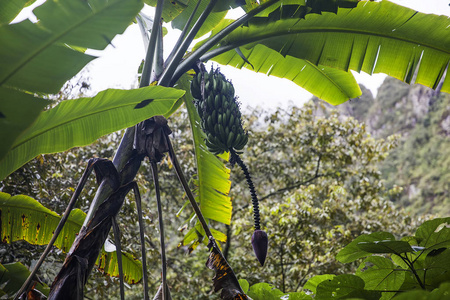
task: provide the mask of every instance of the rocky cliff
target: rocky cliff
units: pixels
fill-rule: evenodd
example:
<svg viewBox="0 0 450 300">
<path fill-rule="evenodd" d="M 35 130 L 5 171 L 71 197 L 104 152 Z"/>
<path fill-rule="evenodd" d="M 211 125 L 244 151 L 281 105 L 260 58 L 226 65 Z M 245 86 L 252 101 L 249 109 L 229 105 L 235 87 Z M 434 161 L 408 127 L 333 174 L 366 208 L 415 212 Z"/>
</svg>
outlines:
<svg viewBox="0 0 450 300">
<path fill-rule="evenodd" d="M 399 135 L 399 146 L 393 150 L 382 165 L 381 169 L 386 180 L 387 186 L 397 185 L 403 188 L 403 193 L 397 204 L 408 208 L 414 213 L 434 213 L 444 216 L 450 215 L 450 95 L 438 92 L 420 85 L 408 85 L 388 76 L 381 86 L 375 99 L 370 91 L 362 87 L 363 95 L 358 99 L 353 99 L 337 107 L 343 117 L 350 116 L 366 123 L 368 130 L 374 137 L 385 138 L 394 134 Z M 317 109 L 317 115 L 327 115 L 332 106 L 320 103 Z M 312 99 L 318 104 L 318 99 Z"/>
</svg>

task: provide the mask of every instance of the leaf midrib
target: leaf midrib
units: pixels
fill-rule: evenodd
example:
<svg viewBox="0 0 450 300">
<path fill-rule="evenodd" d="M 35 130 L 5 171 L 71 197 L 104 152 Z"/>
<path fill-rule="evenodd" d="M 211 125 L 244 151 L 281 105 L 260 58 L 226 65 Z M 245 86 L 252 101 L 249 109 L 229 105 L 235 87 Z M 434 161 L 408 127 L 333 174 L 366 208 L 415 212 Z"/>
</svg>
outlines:
<svg viewBox="0 0 450 300">
<path fill-rule="evenodd" d="M 269 34 L 258 35 L 257 37 L 250 37 L 244 40 L 239 40 L 234 42 L 228 43 L 224 46 L 219 47 L 214 50 L 219 55 L 225 52 L 244 45 L 262 41 L 264 40 L 268 40 L 282 36 L 295 34 L 318 33 L 332 33 L 355 34 L 385 38 L 387 39 L 396 40 L 410 44 L 418 45 L 444 53 L 450 55 L 450 49 L 444 49 L 411 39 L 407 39 L 399 37 L 386 35 L 386 34 L 377 33 L 365 30 L 346 29 L 340 28 L 335 29 L 325 28 L 319 28 L 321 27 L 313 29 L 301 29 L 293 30 L 289 28 Z"/>
<path fill-rule="evenodd" d="M 81 22 L 74 23 L 74 26 L 69 27 L 68 30 L 64 31 L 60 34 L 55 36 L 54 38 L 49 40 L 40 47 L 35 50 L 37 51 L 32 51 L 30 55 L 16 68 L 9 74 L 0 82 L 0 86 L 4 85 L 8 80 L 35 58 L 42 52 L 53 45 L 64 36 L 70 33 L 80 25 L 85 23 L 95 17 L 103 13 L 115 5 L 121 2 L 123 0 L 117 0 L 115 1 L 107 1 L 107 3 L 101 10 L 93 11 L 91 7 L 90 9 L 93 13 L 89 15 L 85 18 L 80 21 Z"/>
</svg>

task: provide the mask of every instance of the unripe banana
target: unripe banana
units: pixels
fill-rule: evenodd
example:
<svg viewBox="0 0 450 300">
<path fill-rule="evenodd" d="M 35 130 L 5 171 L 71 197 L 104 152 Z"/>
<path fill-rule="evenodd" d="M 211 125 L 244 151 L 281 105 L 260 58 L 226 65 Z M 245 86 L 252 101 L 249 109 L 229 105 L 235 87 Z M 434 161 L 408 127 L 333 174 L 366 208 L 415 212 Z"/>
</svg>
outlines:
<svg viewBox="0 0 450 300">
<path fill-rule="evenodd" d="M 234 132 L 231 131 L 228 136 L 227 143 L 227 147 L 230 148 L 232 147 L 234 140 L 235 136 Z"/>
<path fill-rule="evenodd" d="M 219 136 L 220 134 L 219 125 L 217 122 L 214 126 L 214 130 L 215 136 Z"/>
<path fill-rule="evenodd" d="M 217 108 L 221 108 L 221 96 L 222 95 L 218 94 L 216 96 L 215 94 L 214 104 L 216 108 L 217 110 Z"/>
<path fill-rule="evenodd" d="M 236 148 L 242 144 L 245 134 L 246 133 L 239 133 L 236 138 L 235 143 L 236 146 L 234 147 L 238 150 L 241 150 L 243 147 L 240 149 Z"/>
<path fill-rule="evenodd" d="M 234 97 L 235 93 L 234 86 L 230 83 L 229 82 L 230 93 L 231 97 Z"/>
<path fill-rule="evenodd" d="M 229 122 L 231 114 L 231 110 L 230 109 L 226 109 L 225 114 L 225 122 L 224 126 L 226 126 Z"/>
<path fill-rule="evenodd" d="M 220 130 L 220 135 L 222 143 L 226 144 L 227 138 L 227 136 L 225 132 L 224 127 L 220 124 L 218 124 L 219 132 Z"/>
<path fill-rule="evenodd" d="M 230 82 L 226 80 L 225 76 L 218 71 L 211 69 L 210 72 L 201 71 L 194 76 L 191 85 L 191 92 L 195 100 L 196 107 L 201 120 L 200 124 L 207 137 L 205 143 L 209 150 L 215 154 L 219 154 L 234 149 L 243 149 L 248 138 L 242 127 L 241 116 L 238 105 L 234 96 L 234 88 Z"/>
<path fill-rule="evenodd" d="M 192 96 L 196 99 L 202 98 L 201 97 L 201 93 L 200 86 L 197 80 L 193 79 L 191 83 L 191 90 Z"/>
<path fill-rule="evenodd" d="M 212 116 L 208 116 L 207 120 L 207 124 L 206 128 L 207 128 L 209 132 L 212 132 L 214 128 L 214 123 L 213 121 Z"/>
<path fill-rule="evenodd" d="M 234 117 L 235 119 L 234 115 L 231 115 L 229 121 L 227 122 L 228 126 L 234 125 L 234 119 L 235 121 Z"/>
<path fill-rule="evenodd" d="M 222 118 L 222 122 L 219 123 L 222 124 L 224 127 L 226 124 L 226 113 L 225 112 L 221 114 Z"/>
</svg>

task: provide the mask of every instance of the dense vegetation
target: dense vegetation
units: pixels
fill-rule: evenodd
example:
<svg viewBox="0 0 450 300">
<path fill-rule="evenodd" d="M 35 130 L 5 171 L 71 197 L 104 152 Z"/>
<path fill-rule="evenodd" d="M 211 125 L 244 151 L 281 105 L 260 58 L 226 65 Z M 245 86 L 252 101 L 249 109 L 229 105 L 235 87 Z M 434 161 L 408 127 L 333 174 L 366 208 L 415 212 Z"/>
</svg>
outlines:
<svg viewBox="0 0 450 300">
<path fill-rule="evenodd" d="M 431 213 L 444 217 L 450 213 L 448 176 L 449 162 L 449 112 L 448 103 L 450 99 L 448 94 L 437 92 L 422 86 L 416 85 L 411 86 L 393 78 L 388 77 L 380 87 L 377 96 L 374 98 L 369 90 L 362 88 L 363 93 L 360 99 L 355 99 L 338 107 L 342 116 L 351 116 L 366 123 L 367 131 L 377 138 L 386 138 L 394 134 L 398 135 L 398 145 L 380 165 L 387 186 L 391 188 L 397 186 L 402 189 L 399 199 L 395 199 L 397 207 L 407 208 L 414 215 L 421 215 L 425 213 Z M 319 110 L 318 114 L 325 113 Z M 334 109 L 325 105 L 329 109 Z"/>
<path fill-rule="evenodd" d="M 258 110 L 247 116 L 246 126 L 251 137 L 245 157 L 249 163 L 261 201 L 262 223 L 269 233 L 271 247 L 266 267 L 262 271 L 248 246 L 252 225 L 250 198 L 244 179 L 237 170 L 232 170 L 232 186 L 230 194 L 235 211 L 234 222 L 221 230 L 227 233 L 227 242 L 222 244 L 224 252 L 239 278 L 246 279 L 249 283 L 268 282 L 286 292 L 298 292 L 308 279 L 318 274 L 341 274 L 355 270 L 356 264 L 345 265 L 336 261 L 335 257 L 341 247 L 360 235 L 377 231 L 389 231 L 401 237 L 411 231 L 418 221 L 410 218 L 403 212 L 395 207 L 390 200 L 398 198 L 399 190 L 385 188 L 378 166 L 396 146 L 397 138 L 375 139 L 368 134 L 365 125 L 352 118 L 342 118 L 336 110 L 325 118 L 317 116 L 317 107 L 309 103 L 303 108 L 292 107 L 287 111 L 280 110 L 270 113 Z M 13 194 L 25 194 L 31 196 L 59 213 L 63 211 L 77 179 L 81 176 L 86 159 L 95 156 L 110 157 L 112 145 L 120 136 L 116 134 L 101 139 L 91 146 L 76 149 L 56 155 L 43 155 L 34 160 L 2 182 L 1 191 Z M 167 219 L 169 281 L 173 297 L 177 299 L 210 298 L 210 273 L 204 271 L 201 257 L 205 255 L 206 247 L 200 245 L 191 255 L 184 255 L 190 245 L 179 247 L 182 237 L 178 229 L 189 230 L 196 222 L 184 223 L 183 217 Z M 150 188 L 144 199 L 144 211 L 147 216 L 146 223 L 149 229 L 147 238 L 150 248 L 148 255 L 152 277 L 157 279 L 159 252 L 153 198 L 153 190 L 148 162 L 144 162 L 138 179 L 139 185 Z M 185 112 L 173 116 L 174 145 L 183 154 L 180 158 L 187 174 L 194 174 L 193 146 L 187 128 Z M 170 162 L 167 158 L 161 167 L 163 203 L 166 215 L 176 215 L 186 200 L 180 199 Z M 123 242 L 128 241 L 126 250 L 135 256 L 139 256 L 137 224 L 133 201 L 129 199 L 120 216 Z M 99 299 L 118 288 L 111 279 L 97 275 L 89 282 L 88 289 L 95 289 Z M 78 207 L 86 211 L 93 196 L 95 184 L 93 177 Z M 23 254 L 23 263 L 29 265 L 39 254 L 34 247 L 28 247 L 29 251 Z M 11 262 L 18 258 L 11 250 L 3 259 L 2 263 Z M 139 296 L 139 285 L 131 288 L 127 293 L 128 297 Z M 53 278 L 43 269 L 42 273 L 49 285 Z M 3 246 L 14 250 L 19 247 L 17 243 Z M 191 213 L 187 207 L 181 214 L 187 216 Z M 21 243 L 22 253 L 27 248 Z M 60 195 L 51 191 L 62 191 Z"/>
<path fill-rule="evenodd" d="M 0 181 L 0 234 L 2 243 L 0 271 L 1 297 L 32 298 L 68 299 L 124 297 L 126 284 L 128 297 L 149 299 L 150 292 L 157 299 L 186 298 L 250 299 L 287 298 L 310 299 L 313 292 L 316 299 L 345 298 L 388 299 L 419 291 L 423 297 L 448 293 L 448 218 L 423 223 L 412 236 L 419 223 L 392 205 L 401 190 L 394 185 L 385 186 L 377 167 L 396 144 L 396 138 L 376 139 L 366 133 L 365 125 L 326 111 L 328 118 L 319 118 L 313 105 L 268 115 L 263 122 L 260 115 L 247 116 L 249 133 L 255 137 L 242 154 L 247 138 L 231 82 L 206 74 L 203 63 L 210 60 L 291 80 L 325 101 L 337 105 L 362 94 L 350 70 L 387 73 L 394 77 L 450 92 L 450 77 L 445 77 L 450 57 L 449 18 L 415 12 L 387 1 L 330 0 L 198 1 L 136 0 L 48 0 L 33 11 L 38 21 L 12 22 L 22 9 L 35 1 L 6 0 L 0 3 L 0 56 L 3 64 L 0 70 Z M 127 90 L 109 89 L 87 97 L 56 102 L 53 96 L 95 56 L 89 55 L 87 49 L 102 50 L 135 20 L 141 28 L 146 54 L 139 71 L 139 88 Z M 169 56 L 164 56 L 164 25 L 182 30 Z M 248 249 L 251 244 L 262 266 L 266 257 L 267 237 L 267 229 L 273 246 L 264 270 L 254 271 Z M 248 193 L 233 164 L 240 165 L 251 193 L 255 230 L 250 240 Z M 367 124 L 378 130 L 386 126 L 404 134 L 409 125 L 401 120 L 390 124 L 383 117 Z M 263 206 L 260 226 L 257 195 L 241 154 L 250 165 Z M 356 110 L 369 112 L 395 108 L 403 103 L 390 99 L 388 104 L 366 110 L 360 104 Z M 109 276 L 119 276 L 119 285 L 115 279 L 89 276 L 94 266 Z M 228 10 L 239 7 L 244 15 L 236 20 L 226 20 Z M 447 115 L 423 123 L 447 128 Z M 141 13 L 144 3 L 155 7 L 153 18 Z M 427 141 L 428 135 L 422 132 L 411 146 Z M 404 166 L 410 179 L 419 165 Z M 368 257 L 357 270 L 355 260 Z M 273 289 L 262 280 L 278 285 L 282 291 Z M 206 276 L 204 262 L 215 274 Z M 439 197 L 446 196 L 446 187 L 438 189 Z M 417 195 L 415 181 L 407 188 Z M 440 184 L 437 172 L 428 177 Z M 41 266 L 42 282 L 34 276 Z M 417 104 L 406 115 L 417 115 Z M 146 201 L 142 215 L 140 194 Z M 119 289 L 112 297 L 108 288 Z M 35 257 L 48 244 L 37 262 Z M 122 133 L 100 138 L 126 128 Z M 177 178 L 183 190 L 176 189 Z M 205 283 L 214 275 L 212 285 Z M 58 264 L 67 252 L 63 265 Z M 181 252 L 192 254 L 186 259 Z M 94 171 L 95 181 L 88 177 Z"/>
</svg>

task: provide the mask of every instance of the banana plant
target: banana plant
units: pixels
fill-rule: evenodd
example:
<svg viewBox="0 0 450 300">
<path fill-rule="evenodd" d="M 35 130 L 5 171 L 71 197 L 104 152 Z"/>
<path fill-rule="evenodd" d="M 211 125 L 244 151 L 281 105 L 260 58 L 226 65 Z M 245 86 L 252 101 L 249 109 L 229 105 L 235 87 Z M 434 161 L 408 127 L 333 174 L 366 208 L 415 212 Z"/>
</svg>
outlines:
<svg viewBox="0 0 450 300">
<path fill-rule="evenodd" d="M 30 1 L 4 0 L 0 5 L 0 55 L 2 62 L 0 76 L 0 180 L 37 155 L 56 152 L 88 144 L 104 134 L 127 128 L 112 162 L 119 175 L 116 189 L 101 183 L 81 230 L 85 230 L 103 202 L 112 198 L 122 188 L 132 183 L 144 156 L 152 157 L 151 152 L 136 157 L 136 145 L 150 118 L 160 115 L 168 116 L 185 102 L 193 133 L 197 165 L 196 190 L 191 191 L 171 145 L 167 129 L 152 138 L 165 145 L 180 180 L 198 219 L 197 225 L 187 235 L 183 243 L 195 245 L 202 239 L 212 249 L 207 266 L 216 271 L 214 290 L 222 290 L 222 299 L 245 299 L 245 295 L 231 269 L 224 259 L 216 242 L 224 239 L 224 234 L 209 228 L 213 221 L 229 224 L 233 207 L 228 196 L 230 185 L 227 163 L 208 150 L 205 135 L 198 120 L 198 112 L 191 103 L 190 82 L 199 63 L 212 60 L 224 65 L 229 65 L 288 79 L 326 101 L 336 105 L 359 96 L 361 92 L 351 72 L 384 73 L 409 83 L 419 83 L 444 92 L 450 92 L 450 78 L 446 76 L 450 59 L 450 21 L 447 17 L 424 14 L 386 1 L 332 0 L 210 0 L 171 1 L 165 0 L 48 0 L 33 11 L 38 19 L 37 24 L 28 21 L 12 24 L 14 18 Z M 54 106 L 48 96 L 58 92 L 66 81 L 78 73 L 94 56 L 86 54 L 87 49 L 103 50 L 116 35 L 121 33 L 136 19 L 144 30 L 146 53 L 139 88 L 130 90 L 106 90 L 93 97 L 64 101 Z M 162 32 L 163 25 L 169 24 L 181 30 L 179 38 L 167 59 L 163 59 L 164 38 Z M 145 22 L 139 14 L 144 4 L 156 7 L 152 22 Z M 245 13 L 236 20 L 226 19 L 227 10 L 238 7 Z M 169 299 L 165 281 L 162 277 L 162 299 Z M 194 40 L 207 34 L 208 38 L 194 44 Z M 227 150 L 221 157 L 228 159 Z M 104 228 L 109 233 L 111 225 Z"/>
</svg>

